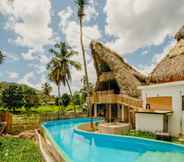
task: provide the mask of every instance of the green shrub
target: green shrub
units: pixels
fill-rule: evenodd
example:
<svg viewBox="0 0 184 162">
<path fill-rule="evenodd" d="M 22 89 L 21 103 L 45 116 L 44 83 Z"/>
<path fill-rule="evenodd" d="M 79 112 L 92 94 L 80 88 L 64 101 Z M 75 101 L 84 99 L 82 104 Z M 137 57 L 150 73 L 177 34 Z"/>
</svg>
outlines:
<svg viewBox="0 0 184 162">
<path fill-rule="evenodd" d="M 71 100 L 71 97 L 66 93 L 64 93 L 61 98 L 62 102 L 62 104 L 64 107 L 68 106 Z"/>
<path fill-rule="evenodd" d="M 154 133 L 143 131 L 138 131 L 132 130 L 128 132 L 129 133 L 125 135 L 127 135 L 140 137 L 147 138 L 156 139 L 156 135 Z"/>
</svg>

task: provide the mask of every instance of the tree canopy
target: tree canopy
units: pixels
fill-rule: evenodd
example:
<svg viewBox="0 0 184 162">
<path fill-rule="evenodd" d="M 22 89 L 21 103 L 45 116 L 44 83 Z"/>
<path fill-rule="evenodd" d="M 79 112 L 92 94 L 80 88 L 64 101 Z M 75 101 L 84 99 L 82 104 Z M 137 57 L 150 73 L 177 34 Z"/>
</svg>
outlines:
<svg viewBox="0 0 184 162">
<path fill-rule="evenodd" d="M 26 85 L 14 83 L 9 83 L 4 82 L 0 83 L 0 97 L 1 105 L 5 108 L 11 111 L 13 110 L 14 111 L 18 108 L 25 107 L 26 109 L 30 109 L 31 107 L 35 107 L 41 104 L 41 99 L 43 95 L 41 92 L 33 88 Z"/>
<path fill-rule="evenodd" d="M 10 110 L 16 111 L 14 110 L 17 108 L 19 108 L 23 106 L 24 104 L 24 99 L 23 88 L 18 86 L 14 84 L 15 85 L 10 85 L 9 87 L 4 90 L 3 89 L 2 96 L 2 102 L 4 107 Z"/>
<path fill-rule="evenodd" d="M 64 93 L 61 98 L 62 102 L 62 104 L 64 107 L 68 106 L 71 100 L 70 96 L 66 93 Z"/>
</svg>

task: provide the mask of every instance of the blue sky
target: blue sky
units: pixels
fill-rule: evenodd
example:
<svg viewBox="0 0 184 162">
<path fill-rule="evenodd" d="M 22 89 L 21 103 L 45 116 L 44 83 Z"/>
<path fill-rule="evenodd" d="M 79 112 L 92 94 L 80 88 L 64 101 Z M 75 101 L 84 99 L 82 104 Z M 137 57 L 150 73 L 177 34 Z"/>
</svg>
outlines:
<svg viewBox="0 0 184 162">
<path fill-rule="evenodd" d="M 122 0 L 88 0 L 89 4 L 86 10 L 86 16 L 84 24 L 85 46 L 88 56 L 87 55 L 90 79 L 94 84 L 96 78 L 92 60 L 89 48 L 89 44 L 92 39 L 100 41 L 119 53 L 126 61 L 139 70 L 144 73 L 149 73 L 160 60 L 166 55 L 168 51 L 175 43 L 174 35 L 184 23 L 183 19 L 184 11 L 184 0 L 175 1 L 165 0 Z M 79 26 L 77 16 L 77 11 L 72 0 L 34 0 L 30 1 L 20 0 L 15 0 L 13 4 L 9 4 L 7 0 L 0 0 L 0 49 L 6 54 L 6 60 L 0 67 L 1 71 L 0 76 L 0 81 L 5 81 L 23 83 L 39 88 L 47 79 L 46 65 L 52 56 L 47 50 L 59 41 L 65 41 L 76 50 L 80 53 L 79 32 Z M 74 90 L 78 89 L 81 85 L 80 81 L 83 74 L 72 69 L 73 82 L 71 83 Z M 82 62 L 82 56 L 80 55 L 73 59 Z M 66 91 L 65 87 L 62 87 L 62 92 Z M 53 83 L 54 93 L 56 89 Z"/>
</svg>

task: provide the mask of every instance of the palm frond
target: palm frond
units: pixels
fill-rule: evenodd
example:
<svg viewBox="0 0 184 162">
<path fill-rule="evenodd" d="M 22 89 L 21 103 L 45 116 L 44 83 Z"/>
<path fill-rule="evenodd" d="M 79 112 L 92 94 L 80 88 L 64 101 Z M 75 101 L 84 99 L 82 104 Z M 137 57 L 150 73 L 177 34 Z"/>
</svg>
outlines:
<svg viewBox="0 0 184 162">
<path fill-rule="evenodd" d="M 79 54 L 77 51 L 72 50 L 66 53 L 68 54 L 66 55 L 68 58 L 72 57 L 76 55 L 80 55 Z"/>
<path fill-rule="evenodd" d="M 5 56 L 3 54 L 1 50 L 0 52 L 0 65 L 4 60 Z"/>
<path fill-rule="evenodd" d="M 75 68 L 77 70 L 81 70 L 82 68 L 80 63 L 76 61 L 71 60 L 70 59 L 69 64 Z"/>
<path fill-rule="evenodd" d="M 79 7 L 83 7 L 87 5 L 88 5 L 88 1 L 86 0 L 74 0 L 74 3 Z"/>
<path fill-rule="evenodd" d="M 50 50 L 49 48 L 49 52 L 57 56 L 58 54 L 58 53 L 55 49 L 51 48 Z"/>
<path fill-rule="evenodd" d="M 83 17 L 85 16 L 84 10 L 86 5 L 87 6 L 88 5 L 88 1 L 86 0 L 74 0 L 74 2 L 76 5 L 78 9 L 78 16 L 82 18 Z"/>
<path fill-rule="evenodd" d="M 47 66 L 48 72 L 49 70 L 48 76 L 50 80 L 55 82 L 57 84 L 63 83 L 64 87 L 66 84 L 66 79 L 70 81 L 72 80 L 72 78 L 70 68 L 73 67 L 80 71 L 81 67 L 80 63 L 75 61 L 71 60 L 71 57 L 78 54 L 76 51 L 72 50 L 73 49 L 64 42 L 60 42 L 56 44 L 55 43 L 54 49 L 50 49 L 49 51 L 55 55 L 53 57 Z"/>
</svg>

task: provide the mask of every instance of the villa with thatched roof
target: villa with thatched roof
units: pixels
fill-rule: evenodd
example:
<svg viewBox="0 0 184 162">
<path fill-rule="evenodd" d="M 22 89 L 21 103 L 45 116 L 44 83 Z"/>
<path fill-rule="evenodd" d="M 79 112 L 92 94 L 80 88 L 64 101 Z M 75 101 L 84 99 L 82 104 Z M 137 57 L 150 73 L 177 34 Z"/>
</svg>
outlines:
<svg viewBox="0 0 184 162">
<path fill-rule="evenodd" d="M 145 130 L 154 132 L 158 131 L 163 132 L 169 132 L 172 136 L 177 136 L 180 134 L 184 134 L 184 25 L 175 36 L 177 43 L 153 70 L 148 77 L 147 82 L 150 85 L 140 86 L 139 88 L 142 94 L 143 106 L 144 109 L 136 113 L 136 130 Z"/>
<path fill-rule="evenodd" d="M 93 112 L 94 116 L 102 116 L 106 119 L 110 121 L 123 121 L 130 122 L 134 125 L 134 110 L 138 109 L 142 106 L 142 102 L 139 98 L 141 95 L 141 91 L 137 88 L 142 85 L 145 85 L 146 77 L 125 62 L 122 57 L 121 57 L 115 52 L 106 47 L 100 43 L 93 41 L 91 45 L 92 54 L 97 75 L 97 80 L 95 90 L 91 98 L 91 103 L 93 108 Z"/>
<path fill-rule="evenodd" d="M 91 44 L 91 49 L 97 76 L 95 90 L 91 96 L 90 100 L 94 117 L 100 116 L 104 117 L 108 121 L 122 121 L 128 123 L 133 127 L 135 126 L 137 130 L 156 132 L 168 132 L 175 137 L 179 134 L 184 133 L 184 25 L 175 36 L 177 42 L 176 44 L 154 69 L 148 76 L 145 76 L 139 72 L 127 63 L 115 52 L 98 42 L 92 41 Z"/>
</svg>

